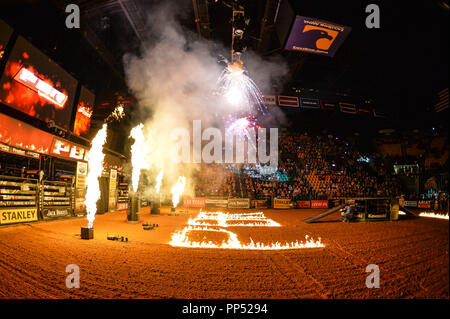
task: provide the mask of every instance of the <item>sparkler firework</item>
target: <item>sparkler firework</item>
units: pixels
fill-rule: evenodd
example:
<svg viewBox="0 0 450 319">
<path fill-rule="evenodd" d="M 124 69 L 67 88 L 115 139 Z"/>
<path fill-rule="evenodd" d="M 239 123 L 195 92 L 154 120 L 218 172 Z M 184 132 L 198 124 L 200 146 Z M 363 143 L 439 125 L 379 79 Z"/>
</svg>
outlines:
<svg viewBox="0 0 450 319">
<path fill-rule="evenodd" d="M 224 69 L 219 77 L 217 84 L 218 90 L 218 94 L 224 97 L 229 104 L 233 107 L 232 111 L 241 114 L 249 115 L 250 114 L 256 115 L 259 113 L 266 116 L 266 106 L 264 105 L 262 93 L 252 79 L 246 74 L 245 69 L 241 61 L 237 61 L 229 65 Z"/>
<path fill-rule="evenodd" d="M 88 228 L 92 228 L 95 217 L 97 210 L 96 204 L 100 197 L 99 176 L 100 178 L 103 168 L 103 163 L 104 157 L 103 150 L 103 146 L 106 141 L 107 131 L 107 124 L 103 124 L 102 129 L 99 130 L 95 137 L 92 141 L 92 145 L 89 154 L 88 169 L 88 173 L 86 179 L 86 185 L 87 185 L 85 201 L 88 223 Z"/>
</svg>

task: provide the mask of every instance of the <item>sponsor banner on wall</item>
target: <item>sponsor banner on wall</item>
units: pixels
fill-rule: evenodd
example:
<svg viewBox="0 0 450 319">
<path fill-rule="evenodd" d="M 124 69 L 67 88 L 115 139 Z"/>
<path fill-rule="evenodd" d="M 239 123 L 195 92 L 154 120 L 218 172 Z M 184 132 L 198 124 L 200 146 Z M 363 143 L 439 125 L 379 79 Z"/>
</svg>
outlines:
<svg viewBox="0 0 450 319">
<path fill-rule="evenodd" d="M 355 114 L 357 113 L 356 108 L 357 107 L 353 104 L 341 102 L 339 102 L 340 110 L 341 112 L 351 114 Z"/>
<path fill-rule="evenodd" d="M 273 200 L 275 201 L 274 202 L 273 207 L 276 208 L 284 209 L 288 209 L 290 208 L 290 204 L 291 200 L 289 199 L 281 198 L 277 198 Z"/>
<path fill-rule="evenodd" d="M 86 178 L 88 169 L 88 165 L 86 162 L 82 162 L 78 161 L 77 163 L 76 178 L 75 187 L 78 189 L 85 189 L 86 187 Z"/>
<path fill-rule="evenodd" d="M 240 208 L 245 209 L 250 208 L 250 199 L 248 198 L 231 198 L 233 199 L 228 199 L 228 208 Z"/>
<path fill-rule="evenodd" d="M 420 202 L 419 200 L 417 207 L 420 208 L 431 208 L 431 202 L 429 201 L 425 201 L 421 200 Z"/>
<path fill-rule="evenodd" d="M 88 149 L 68 141 L 60 138 L 54 137 L 53 140 L 52 145 L 50 149 L 50 155 L 56 156 L 79 161 L 88 161 Z"/>
<path fill-rule="evenodd" d="M 374 214 L 368 213 L 367 217 L 369 218 L 376 219 L 381 218 L 383 219 L 387 217 L 387 216 L 386 212 L 385 214 Z"/>
<path fill-rule="evenodd" d="M 298 97 L 290 96 L 278 96 L 278 105 L 282 106 L 299 107 L 299 104 Z"/>
<path fill-rule="evenodd" d="M 262 199 L 260 200 L 251 200 L 251 206 L 255 208 L 267 208 L 268 204 L 267 206 L 267 200 Z"/>
<path fill-rule="evenodd" d="M 228 207 L 228 199 L 206 198 L 205 203 L 205 207 L 219 207 L 224 208 Z"/>
<path fill-rule="evenodd" d="M 328 200 L 311 200 L 311 208 L 328 208 Z"/>
<path fill-rule="evenodd" d="M 336 102 L 325 100 L 321 100 L 321 109 L 324 110 L 329 110 L 336 111 L 338 108 L 338 106 Z"/>
<path fill-rule="evenodd" d="M 297 15 L 284 48 L 285 50 L 306 52 L 329 56 L 333 57 L 338 49 L 351 31 L 351 27 L 339 25 L 335 23 Z"/>
<path fill-rule="evenodd" d="M 358 106 L 357 109 L 357 113 L 361 115 L 371 116 L 372 114 L 372 109 L 367 107 L 362 107 Z"/>
<path fill-rule="evenodd" d="M 40 154 L 32 151 L 26 150 L 19 148 L 7 145 L 0 142 L 0 151 L 23 156 L 38 159 L 40 159 Z"/>
<path fill-rule="evenodd" d="M 128 208 L 128 202 L 120 202 L 122 203 L 117 203 L 117 210 L 127 210 Z"/>
<path fill-rule="evenodd" d="M 20 208 L 12 209 L 0 210 L 0 224 L 4 224 L 21 223 L 26 222 L 37 221 L 38 220 L 37 209 L 36 207 L 30 207 L 26 208 Z"/>
<path fill-rule="evenodd" d="M 277 104 L 277 99 L 275 95 L 265 95 L 263 98 L 264 104 L 270 106 L 276 106 Z"/>
<path fill-rule="evenodd" d="M 183 206 L 187 208 L 204 208 L 205 206 L 206 198 L 195 197 L 193 198 L 186 197 L 184 198 L 183 199 Z"/>
<path fill-rule="evenodd" d="M 319 109 L 320 107 L 320 101 L 319 99 L 305 98 L 300 98 L 300 104 L 301 108 L 314 109 Z"/>
<path fill-rule="evenodd" d="M 117 170 L 113 169 L 110 170 L 109 179 L 109 191 L 108 208 L 110 211 L 114 211 L 116 207 L 117 195 Z"/>
<path fill-rule="evenodd" d="M 63 208 L 52 208 L 44 209 L 42 213 L 43 213 L 44 220 L 45 219 L 54 219 L 63 217 L 67 217 L 72 216 L 72 211 L 71 209 L 66 207 L 61 207 Z"/>
<path fill-rule="evenodd" d="M 299 201 L 295 202 L 297 203 L 297 208 L 311 208 L 311 203 L 308 199 L 307 201 Z"/>
<path fill-rule="evenodd" d="M 416 201 L 404 201 L 404 206 L 407 207 L 416 207 L 418 206 L 418 202 Z"/>
</svg>

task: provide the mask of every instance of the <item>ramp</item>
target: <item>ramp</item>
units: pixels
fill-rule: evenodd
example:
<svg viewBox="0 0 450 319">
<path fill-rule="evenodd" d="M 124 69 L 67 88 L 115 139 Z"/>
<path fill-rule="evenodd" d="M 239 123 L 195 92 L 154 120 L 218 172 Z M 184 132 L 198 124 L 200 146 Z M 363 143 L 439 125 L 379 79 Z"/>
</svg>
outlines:
<svg viewBox="0 0 450 319">
<path fill-rule="evenodd" d="M 311 223 L 322 218 L 338 211 L 342 208 L 346 206 L 344 204 L 336 207 L 334 207 L 322 213 L 304 220 L 305 223 Z"/>
<path fill-rule="evenodd" d="M 400 210 L 406 213 L 407 215 L 412 216 L 416 216 L 418 215 L 407 208 L 403 207 L 405 206 L 400 206 Z"/>
</svg>

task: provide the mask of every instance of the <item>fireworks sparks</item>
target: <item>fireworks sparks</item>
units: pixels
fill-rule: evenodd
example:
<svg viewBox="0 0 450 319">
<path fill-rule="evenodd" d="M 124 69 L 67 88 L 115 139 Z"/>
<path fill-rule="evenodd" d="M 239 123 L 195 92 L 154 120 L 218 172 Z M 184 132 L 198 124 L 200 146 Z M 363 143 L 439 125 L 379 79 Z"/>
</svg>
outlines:
<svg viewBox="0 0 450 319">
<path fill-rule="evenodd" d="M 258 112 L 264 115 L 266 114 L 266 108 L 263 101 L 263 95 L 255 83 L 246 73 L 242 62 L 236 61 L 226 67 L 219 77 L 217 85 L 218 89 L 218 94 L 224 97 L 229 104 L 233 107 L 233 111 L 240 113 L 251 114 Z"/>
<path fill-rule="evenodd" d="M 106 141 L 107 131 L 107 124 L 103 124 L 102 129 L 100 129 L 95 137 L 92 141 L 92 145 L 89 152 L 88 173 L 86 179 L 86 183 L 87 187 L 86 192 L 85 202 L 87 213 L 88 224 L 88 228 L 92 228 L 95 217 L 96 212 L 97 208 L 96 204 L 100 197 L 99 176 L 100 178 L 103 168 L 103 163 L 104 157 L 103 150 L 103 146 Z"/>
<path fill-rule="evenodd" d="M 143 131 L 142 131 L 144 124 L 139 124 L 131 130 L 130 136 L 135 140 L 131 148 L 132 158 L 131 156 L 132 168 L 132 182 L 133 192 L 137 192 L 139 184 L 140 174 L 142 168 L 145 167 L 145 163 L 143 154 L 144 138 Z"/>
<path fill-rule="evenodd" d="M 423 212 L 418 215 L 421 217 L 426 217 L 433 218 L 444 219 L 449 220 L 449 216 L 447 213 L 446 215 L 442 214 L 438 214 L 431 212 Z"/>
<path fill-rule="evenodd" d="M 116 120 L 118 121 L 122 119 L 125 115 L 124 108 L 122 104 L 117 105 L 114 110 L 106 119 L 105 122 L 109 123 Z"/>
<path fill-rule="evenodd" d="M 210 248 L 233 249 L 260 250 L 282 250 L 291 249 L 314 248 L 325 247 L 320 238 L 316 241 L 306 235 L 304 242 L 298 241 L 283 244 L 278 242 L 267 244 L 251 241 L 248 245 L 240 242 L 236 234 L 222 227 L 239 226 L 243 226 L 252 227 L 256 226 L 265 227 L 280 227 L 281 225 L 272 220 L 266 218 L 262 212 L 242 214 L 227 214 L 220 212 L 215 212 L 209 213 L 205 212 L 201 212 L 196 218 L 190 219 L 187 226 L 182 230 L 173 234 L 169 244 L 173 246 L 195 248 Z M 228 235 L 228 239 L 220 244 L 215 243 L 211 241 L 201 241 L 203 242 L 191 241 L 189 238 L 189 233 L 194 231 L 207 232 L 224 233 Z M 236 224 L 227 224 L 228 221 L 240 221 Z M 212 219 L 216 221 L 216 224 L 211 223 Z"/>
<path fill-rule="evenodd" d="M 156 180 L 156 184 L 155 188 L 157 194 L 158 193 L 160 192 L 160 188 L 162 183 L 163 175 L 163 171 L 162 169 L 158 175 L 157 175 Z"/>
<path fill-rule="evenodd" d="M 173 206 L 175 209 L 178 204 L 180 200 L 180 198 L 184 190 L 186 182 L 186 178 L 183 176 L 179 176 L 177 181 L 176 184 L 174 184 L 171 190 Z"/>
</svg>

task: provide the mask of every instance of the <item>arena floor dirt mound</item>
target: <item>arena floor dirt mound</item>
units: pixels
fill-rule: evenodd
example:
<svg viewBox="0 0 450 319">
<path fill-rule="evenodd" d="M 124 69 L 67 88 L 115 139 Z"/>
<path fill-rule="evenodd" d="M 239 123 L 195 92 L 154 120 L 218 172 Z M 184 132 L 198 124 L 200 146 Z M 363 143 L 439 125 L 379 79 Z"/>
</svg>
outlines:
<svg viewBox="0 0 450 319">
<path fill-rule="evenodd" d="M 429 218 L 408 218 L 391 222 L 341 223 L 338 214 L 333 214 L 313 224 L 307 224 L 302 221 L 324 210 L 263 210 L 266 216 L 280 223 L 283 227 L 229 227 L 244 242 L 251 239 L 268 243 L 276 241 L 287 242 L 302 240 L 308 235 L 315 239 L 321 238 L 324 248 L 275 251 L 232 250 L 172 247 L 167 244 L 173 232 L 183 229 L 189 217 L 196 217 L 198 210 L 180 212 L 178 216 L 168 216 L 168 209 L 163 209 L 161 216 L 152 216 L 146 211 L 141 212 L 141 221 L 160 225 L 153 230 L 143 230 L 140 224 L 127 223 L 125 212 L 109 213 L 97 216 L 94 225 L 94 240 L 80 240 L 80 228 L 86 226 L 85 218 L 4 227 L 0 228 L 0 298 L 449 298 L 449 221 Z M 65 288 L 66 268 L 70 263 L 80 266 L 81 287 L 77 289 Z M 371 263 L 380 267 L 380 289 L 366 288 L 366 268 Z M 128 243 L 107 240 L 107 234 L 128 237 Z"/>
</svg>

